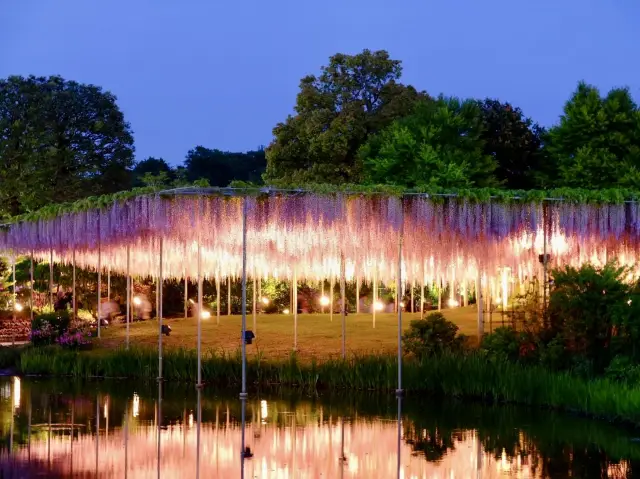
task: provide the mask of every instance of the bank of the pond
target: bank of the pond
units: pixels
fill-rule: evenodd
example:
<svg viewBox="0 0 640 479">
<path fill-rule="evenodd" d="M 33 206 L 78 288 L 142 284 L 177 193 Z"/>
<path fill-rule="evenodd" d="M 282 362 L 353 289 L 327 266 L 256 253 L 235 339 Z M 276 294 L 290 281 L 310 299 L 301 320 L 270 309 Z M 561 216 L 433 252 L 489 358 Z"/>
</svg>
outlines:
<svg viewBox="0 0 640 479">
<path fill-rule="evenodd" d="M 602 379 L 587 380 L 562 372 L 554 372 L 538 367 L 526 367 L 506 362 L 489 362 L 476 352 L 462 355 L 448 354 L 420 361 L 408 359 L 404 361 L 403 386 L 408 393 L 422 392 L 447 396 L 479 399 L 484 401 L 514 403 L 563 410 L 616 422 L 624 422 L 640 427 L 640 389 Z M 247 362 L 247 376 L 249 384 L 258 385 L 276 384 L 314 389 L 395 390 L 397 382 L 397 360 L 391 356 L 357 356 L 344 361 L 300 362 L 293 356 L 287 361 L 276 362 L 252 359 Z M 28 348 L 21 353 L 19 369 L 22 374 L 82 377 L 114 377 L 153 380 L 157 377 L 158 363 L 157 352 L 145 349 L 101 351 L 99 355 L 91 352 L 72 352 L 50 348 Z M 208 352 L 202 357 L 203 381 L 222 387 L 236 387 L 241 381 L 241 356 Z M 174 381 L 195 382 L 197 359 L 195 351 L 181 349 L 164 352 L 163 375 L 165 380 Z"/>
</svg>

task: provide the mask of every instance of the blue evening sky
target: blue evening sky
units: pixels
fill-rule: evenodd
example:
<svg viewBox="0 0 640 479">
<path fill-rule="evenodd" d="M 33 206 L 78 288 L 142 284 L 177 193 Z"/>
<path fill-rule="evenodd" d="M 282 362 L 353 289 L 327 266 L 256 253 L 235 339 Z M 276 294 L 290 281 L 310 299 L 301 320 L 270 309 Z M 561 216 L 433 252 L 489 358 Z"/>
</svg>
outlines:
<svg viewBox="0 0 640 479">
<path fill-rule="evenodd" d="M 365 48 L 388 50 L 393 58 L 403 60 L 403 81 L 435 95 L 441 93 L 465 97 L 495 97 L 521 107 L 525 113 L 546 126 L 555 123 L 567 98 L 581 78 L 605 90 L 615 86 L 629 86 L 635 98 L 640 101 L 640 0 L 394 0 L 327 0 L 319 2 L 276 0 L 107 0 L 0 0 L 0 76 L 59 74 L 68 79 L 100 85 L 117 95 L 120 105 L 134 132 L 138 159 L 156 155 L 177 165 L 195 145 L 243 152 L 270 143 L 272 127 L 292 111 L 300 77 L 315 72 L 336 52 L 356 53 Z"/>
</svg>

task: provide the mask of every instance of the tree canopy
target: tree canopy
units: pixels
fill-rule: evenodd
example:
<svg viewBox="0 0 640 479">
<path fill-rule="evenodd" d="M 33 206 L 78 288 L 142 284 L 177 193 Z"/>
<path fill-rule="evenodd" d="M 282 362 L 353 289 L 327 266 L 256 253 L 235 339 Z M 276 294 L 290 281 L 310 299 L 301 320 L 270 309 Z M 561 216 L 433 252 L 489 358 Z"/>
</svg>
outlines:
<svg viewBox="0 0 640 479">
<path fill-rule="evenodd" d="M 544 133 L 544 129 L 530 119 L 525 117 L 521 109 L 494 99 L 486 99 L 479 103 L 483 126 L 480 137 L 484 142 L 484 153 L 491 156 L 495 160 L 496 166 L 495 174 L 503 186 L 510 189 L 531 189 L 545 185 L 547 178 L 545 155 L 542 149 L 542 137 Z"/>
<path fill-rule="evenodd" d="M 498 183 L 494 175 L 496 164 L 494 159 L 484 151 L 483 130 L 483 121 L 479 105 L 475 101 L 441 97 L 436 100 L 426 100 L 417 104 L 412 114 L 396 121 L 380 133 L 374 136 L 360 149 L 360 157 L 364 165 L 364 176 L 367 182 L 378 184 L 392 184 L 409 187 L 426 187 L 461 188 L 494 186 Z"/>
<path fill-rule="evenodd" d="M 319 76 L 309 75 L 301 80 L 295 107 L 295 113 L 273 129 L 274 139 L 267 149 L 267 168 L 264 181 L 275 184 L 310 183 L 327 182 L 331 183 L 358 182 L 362 175 L 362 168 L 357 159 L 357 151 L 369 136 L 383 129 L 396 119 L 409 113 L 418 99 L 426 95 L 398 82 L 402 71 L 400 61 L 392 60 L 386 51 L 365 51 L 355 55 L 337 54 L 331 57 Z"/>
<path fill-rule="evenodd" d="M 111 193 L 131 187 L 130 169 L 133 164 L 133 137 L 129 126 L 117 105 L 115 96 L 97 86 L 68 81 L 58 76 L 42 77 L 11 76 L 0 81 L 0 215 L 7 216 L 33 210 L 54 202 L 70 201 L 90 195 Z"/>
<path fill-rule="evenodd" d="M 204 178 L 212 186 L 228 186 L 232 181 L 259 182 L 265 169 L 265 154 L 264 150 L 251 151 L 244 153 L 225 152 L 198 146 L 188 152 L 184 164 L 186 179 L 190 183 Z"/>
<path fill-rule="evenodd" d="M 603 98 L 596 87 L 581 83 L 566 104 L 559 124 L 549 130 L 547 149 L 557 170 L 558 185 L 596 189 L 608 187 L 637 187 L 640 183 L 640 112 L 628 89 L 613 89 Z"/>
</svg>

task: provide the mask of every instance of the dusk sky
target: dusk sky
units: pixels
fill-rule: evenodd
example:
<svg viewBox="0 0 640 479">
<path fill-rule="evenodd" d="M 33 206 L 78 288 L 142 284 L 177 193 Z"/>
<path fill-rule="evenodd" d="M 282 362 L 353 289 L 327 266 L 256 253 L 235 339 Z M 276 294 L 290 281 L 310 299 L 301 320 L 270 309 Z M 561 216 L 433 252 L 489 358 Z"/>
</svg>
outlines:
<svg viewBox="0 0 640 479">
<path fill-rule="evenodd" d="M 270 143 L 272 128 L 292 111 L 301 76 L 319 71 L 333 53 L 357 53 L 363 49 L 387 49 L 394 59 L 403 60 L 403 81 L 429 93 L 481 98 L 491 97 L 510 102 L 545 126 L 553 124 L 561 113 L 563 105 L 581 78 L 605 91 L 615 86 L 629 86 L 636 100 L 640 100 L 640 0 L 543 0 L 533 1 L 495 0 L 398 1 L 382 0 L 271 1 L 159 0 L 111 0 L 104 2 L 81 0 L 0 0 L 0 76 L 60 74 L 67 79 L 96 84 L 114 93 L 135 134 L 136 158 L 162 157 L 174 165 L 181 162 L 188 150 L 198 145 L 225 150 L 244 151 Z"/>
</svg>

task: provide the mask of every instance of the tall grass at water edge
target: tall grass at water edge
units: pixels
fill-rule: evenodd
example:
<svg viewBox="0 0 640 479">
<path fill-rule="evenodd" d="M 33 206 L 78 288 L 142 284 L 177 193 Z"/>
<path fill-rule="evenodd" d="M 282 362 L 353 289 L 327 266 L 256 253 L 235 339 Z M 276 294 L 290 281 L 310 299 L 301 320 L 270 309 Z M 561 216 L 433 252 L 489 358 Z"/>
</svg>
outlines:
<svg viewBox="0 0 640 479">
<path fill-rule="evenodd" d="M 407 358 L 403 363 L 403 388 L 408 392 L 424 392 L 454 397 L 473 398 L 491 402 L 504 402 L 547 407 L 640 426 L 640 389 L 602 379 L 587 380 L 564 372 L 554 372 L 538 367 L 527 367 L 507 362 L 489 362 L 477 352 L 465 354 L 446 354 L 420 361 Z M 289 360 L 277 362 L 265 361 L 258 357 L 247 361 L 247 379 L 249 384 L 261 385 L 276 384 L 314 389 L 395 390 L 397 383 L 397 359 L 391 356 L 355 356 L 347 360 L 301 363 L 293 354 Z M 75 376 L 79 378 L 98 377 L 126 377 L 152 380 L 158 376 L 158 352 L 146 349 L 115 350 L 98 354 L 80 353 L 48 348 L 30 348 L 21 353 L 20 370 L 24 374 Z M 202 355 L 202 378 L 207 383 L 225 387 L 238 385 L 241 380 L 242 366 L 240 353 L 230 354 L 208 351 Z M 165 380 L 196 382 L 197 355 L 194 350 L 178 349 L 164 352 L 163 375 Z"/>
</svg>

